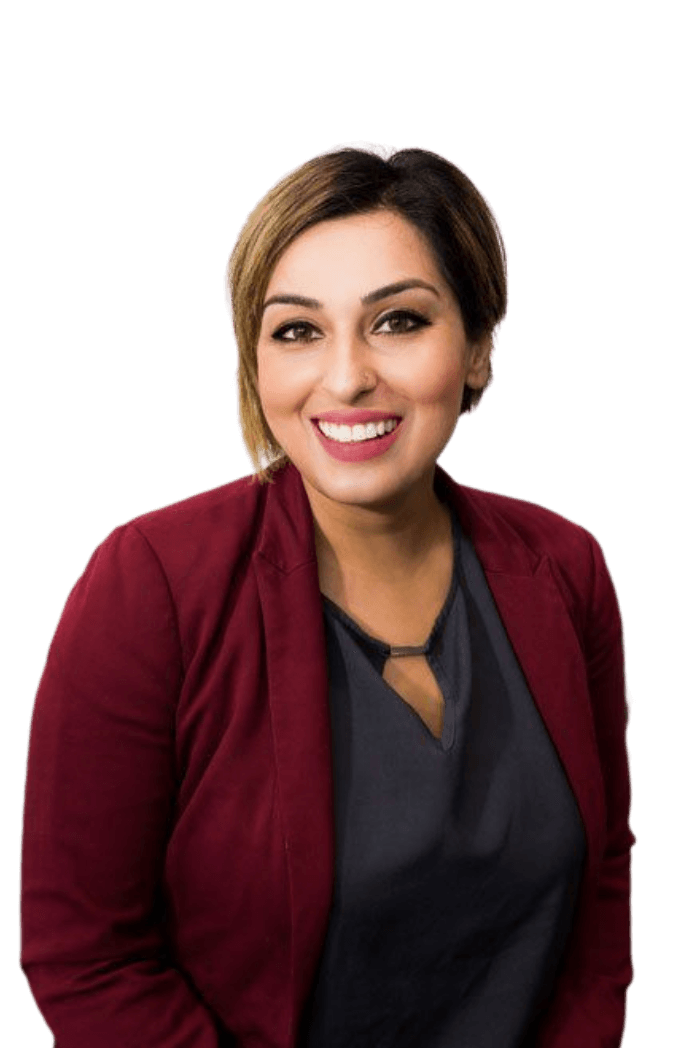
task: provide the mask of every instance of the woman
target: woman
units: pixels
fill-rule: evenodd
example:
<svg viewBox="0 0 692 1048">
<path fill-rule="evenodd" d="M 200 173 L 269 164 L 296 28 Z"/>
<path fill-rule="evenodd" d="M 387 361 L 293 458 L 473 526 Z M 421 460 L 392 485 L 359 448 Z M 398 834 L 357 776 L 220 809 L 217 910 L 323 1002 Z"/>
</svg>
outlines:
<svg viewBox="0 0 692 1048">
<path fill-rule="evenodd" d="M 420 1048 L 610 1048 L 621 1042 L 626 989 L 632 979 L 629 915 L 630 827 L 622 641 L 617 601 L 600 546 L 589 532 L 542 507 L 458 485 L 436 463 L 460 416 L 478 404 L 491 378 L 492 335 L 506 308 L 504 249 L 492 215 L 474 186 L 451 163 L 423 150 L 401 150 L 391 158 L 348 148 L 314 159 L 281 181 L 252 212 L 234 250 L 229 271 L 238 346 L 241 427 L 257 473 L 117 527 L 96 550 L 67 602 L 49 653 L 33 713 L 26 791 L 22 907 L 22 967 L 59 1048 L 392 1047 Z"/>
</svg>

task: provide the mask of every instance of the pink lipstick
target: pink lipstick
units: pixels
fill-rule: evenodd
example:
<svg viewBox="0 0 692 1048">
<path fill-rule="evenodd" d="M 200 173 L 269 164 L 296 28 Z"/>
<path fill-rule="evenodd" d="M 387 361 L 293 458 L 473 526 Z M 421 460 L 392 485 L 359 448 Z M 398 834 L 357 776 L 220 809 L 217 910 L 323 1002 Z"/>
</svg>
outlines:
<svg viewBox="0 0 692 1048">
<path fill-rule="evenodd" d="M 312 422 L 318 439 L 325 450 L 335 459 L 346 462 L 358 462 L 367 460 L 383 454 L 394 444 L 404 423 L 401 419 L 393 430 L 383 435 L 361 441 L 341 443 L 326 436 L 319 428 L 314 418 Z M 341 424 L 355 425 L 359 423 L 363 424 L 368 421 L 384 420 L 388 417 L 395 417 L 362 411 L 357 413 L 368 417 L 355 419 L 356 412 L 352 412 L 347 423 L 343 413 L 334 413 L 334 421 Z M 331 421 L 328 411 L 319 417 L 325 421 Z"/>
</svg>

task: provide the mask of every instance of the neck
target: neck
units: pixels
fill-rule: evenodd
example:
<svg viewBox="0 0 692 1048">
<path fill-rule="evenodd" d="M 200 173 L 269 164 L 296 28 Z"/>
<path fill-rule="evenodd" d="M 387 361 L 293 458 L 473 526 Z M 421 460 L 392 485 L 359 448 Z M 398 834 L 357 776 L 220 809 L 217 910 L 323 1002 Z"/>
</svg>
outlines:
<svg viewBox="0 0 692 1048">
<path fill-rule="evenodd" d="M 415 575 L 425 570 L 432 555 L 451 542 L 451 521 L 448 511 L 434 490 L 434 469 L 426 478 L 391 503 L 376 505 L 361 505 L 338 502 L 306 485 L 306 490 L 312 509 L 321 588 L 325 592 L 344 589 L 347 580 L 393 589 L 408 584 Z"/>
</svg>

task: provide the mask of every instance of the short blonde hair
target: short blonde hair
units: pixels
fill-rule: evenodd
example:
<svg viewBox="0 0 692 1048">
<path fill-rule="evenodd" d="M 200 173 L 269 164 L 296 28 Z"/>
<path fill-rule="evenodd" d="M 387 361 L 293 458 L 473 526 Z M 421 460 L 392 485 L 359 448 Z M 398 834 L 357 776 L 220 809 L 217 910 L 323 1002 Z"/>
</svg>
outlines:
<svg viewBox="0 0 692 1048">
<path fill-rule="evenodd" d="M 373 151 L 346 147 L 311 159 L 277 183 L 254 208 L 240 233 L 228 263 L 228 282 L 232 305 L 234 329 L 239 353 L 238 381 L 241 430 L 259 482 L 271 482 L 271 473 L 285 465 L 289 458 L 273 436 L 263 412 L 258 389 L 257 347 L 262 320 L 262 305 L 272 273 L 282 253 L 299 234 L 321 221 L 384 209 L 396 212 L 413 224 L 425 236 L 441 272 L 456 295 L 468 338 L 472 343 L 491 335 L 507 309 L 506 256 L 501 234 L 490 208 L 470 180 L 453 164 L 434 153 L 420 149 L 399 150 L 386 159 Z M 475 409 L 492 378 L 492 365 L 484 389 L 465 387 L 459 414 Z"/>
</svg>

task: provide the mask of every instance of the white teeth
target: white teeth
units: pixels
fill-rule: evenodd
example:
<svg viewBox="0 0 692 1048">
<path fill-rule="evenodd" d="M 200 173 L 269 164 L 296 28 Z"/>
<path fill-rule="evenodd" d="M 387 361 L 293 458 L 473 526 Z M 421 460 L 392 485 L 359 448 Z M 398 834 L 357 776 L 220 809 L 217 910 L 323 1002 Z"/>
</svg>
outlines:
<svg viewBox="0 0 692 1048">
<path fill-rule="evenodd" d="M 317 422 L 320 429 L 328 438 L 344 443 L 357 442 L 372 439 L 392 431 L 399 422 L 394 419 L 389 419 L 352 426 L 340 425 L 321 421 Z"/>
</svg>

